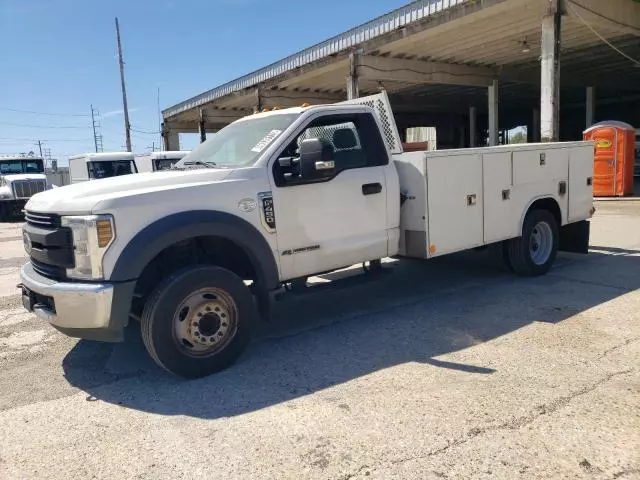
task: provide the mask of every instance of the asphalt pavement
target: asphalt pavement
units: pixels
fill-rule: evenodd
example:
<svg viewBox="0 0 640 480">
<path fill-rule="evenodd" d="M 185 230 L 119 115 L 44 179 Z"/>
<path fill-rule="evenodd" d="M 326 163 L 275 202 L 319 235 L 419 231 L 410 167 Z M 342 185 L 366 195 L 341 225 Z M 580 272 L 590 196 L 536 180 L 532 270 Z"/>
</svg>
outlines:
<svg viewBox="0 0 640 480">
<path fill-rule="evenodd" d="M 0 224 L 0 479 L 174 479 L 320 479 L 565 478 L 640 479 L 640 201 L 597 202 L 589 255 L 561 254 L 550 275 L 534 279 L 518 278 L 499 265 L 491 251 L 465 253 L 425 262 L 386 260 L 383 274 L 361 275 L 358 267 L 313 279 L 314 287 L 277 305 L 273 322 L 261 326 L 251 345 L 235 366 L 219 374 L 192 382 L 175 378 L 158 369 L 147 356 L 135 324 L 128 330 L 125 344 L 105 344 L 69 339 L 22 309 L 17 289 L 19 267 L 25 262 L 20 223 Z"/>
</svg>

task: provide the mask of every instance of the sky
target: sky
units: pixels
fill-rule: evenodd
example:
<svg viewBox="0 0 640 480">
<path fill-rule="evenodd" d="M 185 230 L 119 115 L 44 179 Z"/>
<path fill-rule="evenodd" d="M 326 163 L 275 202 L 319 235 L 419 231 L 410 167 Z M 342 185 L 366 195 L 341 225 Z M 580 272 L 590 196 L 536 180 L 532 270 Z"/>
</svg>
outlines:
<svg viewBox="0 0 640 480">
<path fill-rule="evenodd" d="M 134 153 L 144 153 L 160 143 L 158 101 L 163 109 L 250 72 L 406 4 L 409 0 L 326 0 L 322 1 L 264 0 L 0 0 L 0 154 L 38 151 L 37 141 L 64 165 L 68 155 L 94 151 L 90 105 L 100 112 L 99 121 L 105 151 L 124 151 L 124 129 L 114 19 L 118 15 L 123 46 L 128 101 Z M 181 138 L 181 147 L 188 149 L 196 145 L 198 136 L 188 135 Z"/>
</svg>

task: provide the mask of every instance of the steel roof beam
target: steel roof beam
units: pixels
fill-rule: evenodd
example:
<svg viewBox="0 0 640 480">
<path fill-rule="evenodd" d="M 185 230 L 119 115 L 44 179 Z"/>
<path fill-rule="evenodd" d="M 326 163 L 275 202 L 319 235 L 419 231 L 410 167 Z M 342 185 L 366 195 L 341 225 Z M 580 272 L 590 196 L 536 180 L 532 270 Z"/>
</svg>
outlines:
<svg viewBox="0 0 640 480">
<path fill-rule="evenodd" d="M 410 85 L 430 84 L 441 84 L 467 86 L 486 87 L 492 85 L 493 80 L 498 78 L 498 71 L 490 68 L 413 60 L 365 55 L 360 57 L 358 63 L 358 74 L 360 79 L 383 82 L 398 82 Z"/>
</svg>

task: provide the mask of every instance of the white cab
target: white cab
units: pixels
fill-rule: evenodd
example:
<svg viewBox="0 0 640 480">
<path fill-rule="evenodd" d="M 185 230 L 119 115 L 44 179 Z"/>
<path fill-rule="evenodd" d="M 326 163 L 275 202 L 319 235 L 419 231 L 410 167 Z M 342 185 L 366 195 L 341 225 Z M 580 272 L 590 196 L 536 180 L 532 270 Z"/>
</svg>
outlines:
<svg viewBox="0 0 640 480">
<path fill-rule="evenodd" d="M 125 152 L 106 152 L 102 153 L 88 153 L 80 154 L 69 157 L 69 169 L 72 184 L 75 183 L 119 176 L 137 173 L 137 170 L 133 153 Z"/>
</svg>

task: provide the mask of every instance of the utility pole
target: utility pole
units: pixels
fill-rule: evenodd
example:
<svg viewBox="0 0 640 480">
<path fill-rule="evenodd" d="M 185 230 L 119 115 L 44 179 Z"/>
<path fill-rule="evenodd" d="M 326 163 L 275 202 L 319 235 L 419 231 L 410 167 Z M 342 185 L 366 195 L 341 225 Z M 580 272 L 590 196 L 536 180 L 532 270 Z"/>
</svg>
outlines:
<svg viewBox="0 0 640 480">
<path fill-rule="evenodd" d="M 124 72 L 124 62 L 123 60 L 119 24 L 117 16 L 115 19 L 118 52 L 122 94 L 123 100 L 123 104 L 125 127 L 126 147 L 128 152 L 132 152 L 131 140 L 129 116 L 127 102 Z"/>
<path fill-rule="evenodd" d="M 45 150 L 44 148 L 44 165 L 46 169 L 52 162 L 51 150 L 50 148 L 46 148 Z"/>
<path fill-rule="evenodd" d="M 158 85 L 157 90 L 157 103 L 158 125 L 158 130 L 160 135 L 159 138 L 159 144 L 161 147 L 163 142 L 162 131 L 162 125 L 163 121 L 161 112 L 160 101 L 160 88 Z"/>
<path fill-rule="evenodd" d="M 97 115 L 99 118 L 99 111 L 91 106 L 91 114 L 92 124 L 94 139 L 95 152 L 97 153 L 103 151 L 102 135 L 98 133 L 98 129 L 100 128 L 100 124 L 94 119 Z"/>
<path fill-rule="evenodd" d="M 43 158 L 42 144 L 40 140 L 39 141 L 38 139 L 37 144 L 39 148 L 40 158 Z"/>
</svg>

